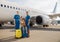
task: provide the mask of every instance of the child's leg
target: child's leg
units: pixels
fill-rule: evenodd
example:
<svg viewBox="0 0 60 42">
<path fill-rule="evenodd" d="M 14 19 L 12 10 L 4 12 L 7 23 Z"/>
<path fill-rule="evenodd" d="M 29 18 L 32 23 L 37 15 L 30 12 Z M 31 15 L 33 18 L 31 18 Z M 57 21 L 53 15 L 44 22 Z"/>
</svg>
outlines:
<svg viewBox="0 0 60 42">
<path fill-rule="evenodd" d="M 24 37 L 24 27 L 20 28 L 22 29 L 22 37 Z"/>
<path fill-rule="evenodd" d="M 28 32 L 27 31 L 27 27 L 25 27 L 26 31 L 27 34 Z"/>
</svg>

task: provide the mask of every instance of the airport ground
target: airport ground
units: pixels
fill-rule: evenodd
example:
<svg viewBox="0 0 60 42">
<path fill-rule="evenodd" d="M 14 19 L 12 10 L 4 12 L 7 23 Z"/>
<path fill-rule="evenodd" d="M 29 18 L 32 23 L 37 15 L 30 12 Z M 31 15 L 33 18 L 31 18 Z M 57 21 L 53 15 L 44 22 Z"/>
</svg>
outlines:
<svg viewBox="0 0 60 42">
<path fill-rule="evenodd" d="M 34 27 L 30 28 L 30 37 L 28 38 L 15 39 L 15 31 L 13 30 L 15 30 L 13 25 L 5 25 L 2 27 L 0 27 L 1 28 L 0 31 L 0 42 L 60 42 L 60 25 L 56 25 L 52 26 L 54 25 L 49 25 L 49 27 L 41 28 L 43 27 Z"/>
</svg>

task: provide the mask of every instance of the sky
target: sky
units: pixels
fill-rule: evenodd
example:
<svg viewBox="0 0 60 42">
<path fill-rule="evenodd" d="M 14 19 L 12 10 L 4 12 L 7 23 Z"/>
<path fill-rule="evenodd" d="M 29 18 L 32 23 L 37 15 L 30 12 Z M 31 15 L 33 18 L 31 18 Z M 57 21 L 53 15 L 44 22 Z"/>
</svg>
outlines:
<svg viewBox="0 0 60 42">
<path fill-rule="evenodd" d="M 56 2 L 57 2 L 57 4 L 56 13 L 60 13 L 60 0 L 5 0 L 3 1 L 15 2 L 19 4 L 20 6 L 27 7 L 39 10 L 43 10 L 42 11 L 50 13 L 53 12 Z"/>
</svg>

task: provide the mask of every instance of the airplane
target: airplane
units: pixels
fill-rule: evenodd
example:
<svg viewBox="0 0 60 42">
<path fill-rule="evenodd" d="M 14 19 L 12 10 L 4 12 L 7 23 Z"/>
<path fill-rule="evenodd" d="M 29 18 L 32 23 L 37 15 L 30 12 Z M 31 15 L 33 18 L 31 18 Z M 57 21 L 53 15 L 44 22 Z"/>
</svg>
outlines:
<svg viewBox="0 0 60 42">
<path fill-rule="evenodd" d="M 21 6 L 15 3 L 6 1 L 0 1 L 0 28 L 4 23 L 9 22 L 12 24 L 14 24 L 14 16 L 16 13 L 16 11 L 19 11 L 19 15 L 24 17 L 25 19 L 26 13 L 27 10 L 31 18 L 30 21 L 31 19 L 30 24 L 32 26 L 35 24 L 39 25 L 43 25 L 43 27 L 47 26 L 45 27 L 49 26 L 50 22 L 50 17 L 47 15 L 42 11 L 30 8 L 25 7 L 21 7 Z"/>
</svg>

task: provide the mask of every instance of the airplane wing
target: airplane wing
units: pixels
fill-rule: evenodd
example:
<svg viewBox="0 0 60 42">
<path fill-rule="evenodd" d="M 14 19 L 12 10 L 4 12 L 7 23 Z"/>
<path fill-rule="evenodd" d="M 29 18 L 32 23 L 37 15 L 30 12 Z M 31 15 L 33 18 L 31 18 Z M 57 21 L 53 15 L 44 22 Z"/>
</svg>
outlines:
<svg viewBox="0 0 60 42">
<path fill-rule="evenodd" d="M 59 16 L 60 18 L 60 13 L 56 13 L 52 15 L 47 15 L 51 18 L 53 18 Z"/>
</svg>

